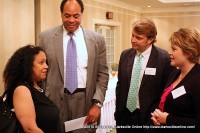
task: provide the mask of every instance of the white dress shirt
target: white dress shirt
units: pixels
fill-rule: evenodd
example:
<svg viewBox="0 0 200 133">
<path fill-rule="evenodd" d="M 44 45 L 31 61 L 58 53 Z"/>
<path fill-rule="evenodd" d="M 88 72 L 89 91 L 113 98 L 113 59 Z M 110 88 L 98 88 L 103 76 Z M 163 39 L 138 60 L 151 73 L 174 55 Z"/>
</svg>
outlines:
<svg viewBox="0 0 200 133">
<path fill-rule="evenodd" d="M 77 54 L 77 66 L 78 82 L 78 88 L 86 88 L 86 80 L 87 72 L 88 56 L 86 44 L 84 37 L 82 28 L 79 25 L 79 27 L 74 33 L 74 34 L 73 38 L 76 44 Z M 66 89 L 66 61 L 67 49 L 67 45 L 70 38 L 70 36 L 66 33 L 68 33 L 64 27 L 63 28 L 63 44 L 64 60 L 64 86 Z"/>
<path fill-rule="evenodd" d="M 142 67 L 140 75 L 139 86 L 139 90 L 140 88 L 141 82 L 146 68 L 150 55 L 152 48 L 152 44 L 148 49 L 141 53 L 142 55 Z M 135 57 L 134 62 L 133 69 L 131 70 L 134 70 L 135 64 L 137 61 L 139 57 L 138 54 L 139 56 L 139 52 L 137 52 Z M 140 108 L 139 101 L 139 95 L 138 95 L 136 103 L 136 107 L 139 108 Z"/>
</svg>

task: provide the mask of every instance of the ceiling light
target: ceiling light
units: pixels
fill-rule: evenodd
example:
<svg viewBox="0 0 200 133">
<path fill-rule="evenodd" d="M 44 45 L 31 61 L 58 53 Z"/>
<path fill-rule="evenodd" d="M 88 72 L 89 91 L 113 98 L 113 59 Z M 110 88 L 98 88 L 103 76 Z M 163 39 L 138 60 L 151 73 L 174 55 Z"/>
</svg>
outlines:
<svg viewBox="0 0 200 133">
<path fill-rule="evenodd" d="M 188 2 L 200 2 L 200 0 L 157 0 L 163 3 L 175 3 Z"/>
</svg>

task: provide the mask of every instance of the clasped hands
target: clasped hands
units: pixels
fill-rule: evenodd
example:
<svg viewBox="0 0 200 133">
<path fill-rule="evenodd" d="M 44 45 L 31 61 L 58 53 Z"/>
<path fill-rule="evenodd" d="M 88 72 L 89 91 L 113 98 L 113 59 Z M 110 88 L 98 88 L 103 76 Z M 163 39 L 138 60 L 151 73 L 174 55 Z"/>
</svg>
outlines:
<svg viewBox="0 0 200 133">
<path fill-rule="evenodd" d="M 169 114 L 166 112 L 162 112 L 162 111 L 158 109 L 154 109 L 156 110 L 152 113 L 151 114 L 151 119 L 156 126 L 159 126 L 163 124 L 166 124 L 166 119 Z"/>
</svg>

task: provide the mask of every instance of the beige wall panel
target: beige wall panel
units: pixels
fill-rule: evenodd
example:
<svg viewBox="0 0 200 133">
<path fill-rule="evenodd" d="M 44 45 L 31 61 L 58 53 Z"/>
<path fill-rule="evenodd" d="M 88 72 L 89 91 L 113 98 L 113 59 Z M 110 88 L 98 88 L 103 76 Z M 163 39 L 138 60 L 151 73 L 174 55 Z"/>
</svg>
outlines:
<svg viewBox="0 0 200 133">
<path fill-rule="evenodd" d="M 0 94 L 3 90 L 2 74 L 6 63 L 16 49 L 29 43 L 30 43 L 34 44 L 35 42 L 34 19 L 34 0 L 0 0 L 0 14 L 1 18 L 0 25 L 0 45 L 1 43 L 0 55 Z"/>
<path fill-rule="evenodd" d="M 40 13 L 41 17 L 41 22 L 40 20 L 41 26 L 41 31 L 42 31 L 51 27 L 54 27 L 62 23 L 61 19 L 60 10 L 60 6 L 61 0 L 40 0 L 41 2 L 40 8 L 41 14 Z"/>
<path fill-rule="evenodd" d="M 121 31 L 120 36 L 120 47 L 119 51 L 116 52 L 116 59 L 118 63 L 119 57 L 120 55 L 123 50 L 131 47 L 130 39 L 131 35 L 132 19 L 134 19 L 136 17 L 140 16 L 140 14 L 132 11 L 121 8 L 114 6 L 102 3 L 92 0 L 82 0 L 84 1 L 85 9 L 82 20 L 82 24 L 83 26 L 88 28 L 94 30 L 94 24 L 92 24 L 94 20 L 94 19 L 98 19 L 103 20 L 109 22 L 114 22 L 119 23 L 121 24 L 120 31 Z M 113 12 L 113 19 L 110 20 L 106 19 L 106 12 L 109 11 Z"/>
<path fill-rule="evenodd" d="M 179 29 L 179 28 L 184 27 L 189 28 L 194 27 L 200 29 L 200 12 L 184 12 L 180 13 L 176 12 L 178 13 L 160 13 L 144 14 L 141 16 L 146 16 L 153 19 L 157 27 L 158 32 L 157 39 L 157 43 L 156 45 L 164 49 L 169 50 L 170 47 L 169 40 L 171 34 Z"/>
<path fill-rule="evenodd" d="M 39 41 L 39 36 L 40 32 L 49 28 L 52 28 L 56 26 L 61 24 L 63 22 L 61 21 L 60 6 L 61 0 L 35 0 L 35 6 L 36 10 L 35 12 L 36 26 L 36 30 L 35 34 L 36 38 L 36 43 L 40 42 Z"/>
</svg>

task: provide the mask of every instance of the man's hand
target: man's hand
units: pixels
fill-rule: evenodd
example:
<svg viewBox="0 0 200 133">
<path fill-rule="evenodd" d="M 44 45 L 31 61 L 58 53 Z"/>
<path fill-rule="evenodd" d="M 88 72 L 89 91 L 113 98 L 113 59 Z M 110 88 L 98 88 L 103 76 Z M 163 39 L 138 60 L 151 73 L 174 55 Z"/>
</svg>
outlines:
<svg viewBox="0 0 200 133">
<path fill-rule="evenodd" d="M 96 122 L 97 122 L 98 119 L 100 115 L 101 109 L 102 108 L 98 107 L 95 103 L 89 111 L 89 113 L 88 113 L 86 118 L 84 122 L 84 125 L 90 125 Z"/>
</svg>

